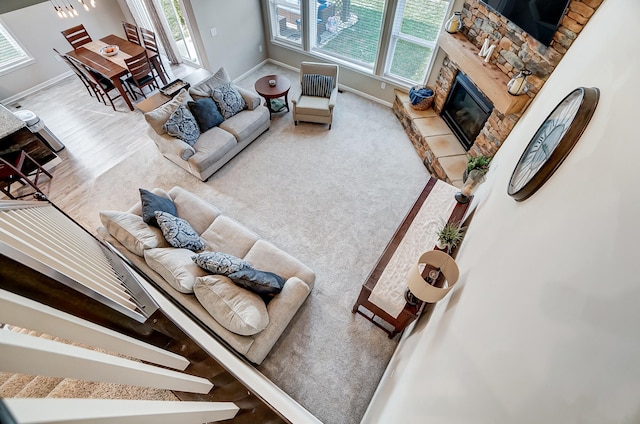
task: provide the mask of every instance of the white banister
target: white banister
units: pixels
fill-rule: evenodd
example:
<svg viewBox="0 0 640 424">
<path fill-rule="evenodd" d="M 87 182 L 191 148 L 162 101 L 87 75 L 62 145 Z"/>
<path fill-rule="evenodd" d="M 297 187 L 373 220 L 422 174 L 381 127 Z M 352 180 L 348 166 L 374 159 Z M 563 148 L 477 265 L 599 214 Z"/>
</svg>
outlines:
<svg viewBox="0 0 640 424">
<path fill-rule="evenodd" d="M 225 420 L 235 417 L 239 409 L 233 402 L 182 402 L 125 400 L 85 399 L 26 398 L 8 398 L 2 400 L 6 405 L 16 421 L 22 424 L 69 423 L 108 424 L 144 424 L 148 423 L 161 424 L 198 424 Z"/>
<path fill-rule="evenodd" d="M 189 361 L 181 356 L 116 332 L 77 317 L 7 291 L 0 289 L 0 322 L 25 328 L 91 346 L 103 349 L 174 369 L 184 370 L 189 365 Z"/>
<path fill-rule="evenodd" d="M 214 385 L 206 379 L 130 360 L 46 339 L 8 331 L 3 331 L 0 340 L 0 371 L 58 377 L 68 377 L 94 381 L 133 385 L 206 394 Z"/>
</svg>

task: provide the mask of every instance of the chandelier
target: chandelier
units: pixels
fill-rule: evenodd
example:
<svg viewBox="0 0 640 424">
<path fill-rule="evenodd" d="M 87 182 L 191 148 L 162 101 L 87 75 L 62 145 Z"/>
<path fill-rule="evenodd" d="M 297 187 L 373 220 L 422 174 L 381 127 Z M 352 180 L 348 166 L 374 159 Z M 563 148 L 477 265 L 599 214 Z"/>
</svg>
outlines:
<svg viewBox="0 0 640 424">
<path fill-rule="evenodd" d="M 69 17 L 72 18 L 78 15 L 78 11 L 74 7 L 70 0 L 50 0 L 50 2 L 54 8 L 56 12 L 60 18 L 65 18 Z M 83 6 L 86 11 L 90 11 L 89 5 L 94 8 L 96 7 L 96 0 L 77 0 Z"/>
</svg>

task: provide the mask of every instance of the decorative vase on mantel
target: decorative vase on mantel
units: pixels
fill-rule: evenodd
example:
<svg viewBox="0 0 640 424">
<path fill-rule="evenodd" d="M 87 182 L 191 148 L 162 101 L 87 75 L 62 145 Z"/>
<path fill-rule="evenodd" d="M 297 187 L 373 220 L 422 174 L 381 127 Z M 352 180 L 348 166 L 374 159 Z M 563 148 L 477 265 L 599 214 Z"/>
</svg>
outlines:
<svg viewBox="0 0 640 424">
<path fill-rule="evenodd" d="M 461 12 L 454 12 L 454 15 L 449 18 L 445 25 L 445 30 L 449 33 L 454 34 L 452 33 L 457 33 L 463 26 L 463 24 L 461 16 Z"/>
</svg>

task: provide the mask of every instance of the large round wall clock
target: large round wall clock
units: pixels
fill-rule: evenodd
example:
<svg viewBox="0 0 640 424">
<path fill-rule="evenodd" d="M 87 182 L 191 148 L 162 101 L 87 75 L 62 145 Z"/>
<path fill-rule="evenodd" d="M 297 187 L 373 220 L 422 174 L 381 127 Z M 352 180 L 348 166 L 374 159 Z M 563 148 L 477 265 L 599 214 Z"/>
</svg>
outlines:
<svg viewBox="0 0 640 424">
<path fill-rule="evenodd" d="M 525 200 L 537 191 L 551 176 L 560 165 L 578 141 L 594 112 L 599 98 L 599 90 L 595 88 L 580 87 L 568 94 L 554 109 L 539 128 L 525 149 L 516 166 L 511 177 L 508 188 L 508 194 L 518 201 Z"/>
</svg>

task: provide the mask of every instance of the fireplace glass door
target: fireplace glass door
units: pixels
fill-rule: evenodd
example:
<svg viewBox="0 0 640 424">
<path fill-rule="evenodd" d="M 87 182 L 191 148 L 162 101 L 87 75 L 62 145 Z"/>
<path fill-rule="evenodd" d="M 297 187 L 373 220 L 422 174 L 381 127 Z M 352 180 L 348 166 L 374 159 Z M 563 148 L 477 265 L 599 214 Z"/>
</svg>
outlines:
<svg viewBox="0 0 640 424">
<path fill-rule="evenodd" d="M 442 112 L 442 117 L 467 151 L 471 148 L 476 138 L 493 110 L 493 105 L 475 86 L 467 76 L 460 71 L 457 75 Z"/>
</svg>

